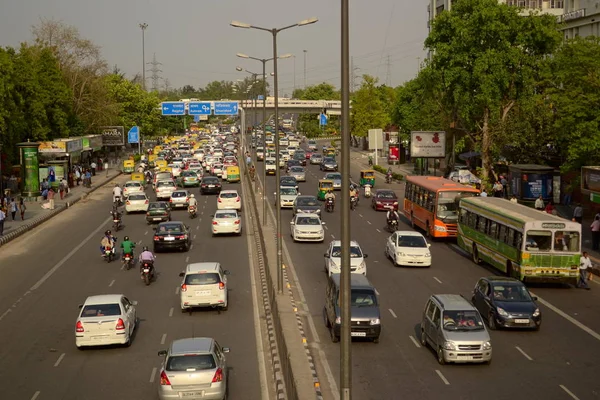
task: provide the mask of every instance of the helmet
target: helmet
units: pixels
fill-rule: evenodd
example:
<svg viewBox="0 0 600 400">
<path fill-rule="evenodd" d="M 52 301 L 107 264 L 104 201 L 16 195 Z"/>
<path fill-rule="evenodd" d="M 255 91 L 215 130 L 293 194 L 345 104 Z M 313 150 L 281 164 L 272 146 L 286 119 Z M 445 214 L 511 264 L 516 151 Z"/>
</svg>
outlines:
<svg viewBox="0 0 600 400">
<path fill-rule="evenodd" d="M 124 238 L 124 241 L 128 241 L 129 239 L 128 235 L 127 237 L 126 235 Z"/>
<path fill-rule="evenodd" d="M 110 230 L 106 230 L 108 231 L 105 231 L 105 235 L 107 236 L 111 235 L 111 231 Z"/>
<path fill-rule="evenodd" d="M 146 251 L 149 251 L 148 246 L 144 246 L 143 249 L 144 253 Z"/>
<path fill-rule="evenodd" d="M 190 194 L 190 198 L 194 198 L 196 196 L 194 194 Z"/>
<path fill-rule="evenodd" d="M 116 182 L 115 187 L 119 187 L 119 184 L 117 183 Z"/>
</svg>

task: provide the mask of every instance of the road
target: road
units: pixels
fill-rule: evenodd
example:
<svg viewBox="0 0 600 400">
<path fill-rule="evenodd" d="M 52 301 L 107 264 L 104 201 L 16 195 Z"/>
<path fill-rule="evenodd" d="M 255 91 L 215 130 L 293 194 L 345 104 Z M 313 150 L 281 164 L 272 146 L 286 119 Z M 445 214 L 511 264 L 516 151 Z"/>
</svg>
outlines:
<svg viewBox="0 0 600 400">
<path fill-rule="evenodd" d="M 216 196 L 199 196 L 199 219 L 189 220 L 186 211 L 173 211 L 173 220 L 184 219 L 194 233 L 193 248 L 188 253 L 159 253 L 157 260 L 157 279 L 148 288 L 143 284 L 136 269 L 122 271 L 120 262 L 105 263 L 99 255 L 99 242 L 103 232 L 112 226 L 109 214 L 112 187 L 107 186 L 98 190 L 87 199 L 24 236 L 2 247 L 0 254 L 0 371 L 0 383 L 3 399 L 145 399 L 156 398 L 158 375 L 161 359 L 156 354 L 174 339 L 195 336 L 215 337 L 222 345 L 231 347 L 228 362 L 230 369 L 230 398 L 265 399 L 262 390 L 265 386 L 257 353 L 257 339 L 263 336 L 256 333 L 247 242 L 247 237 L 210 237 L 210 216 L 216 208 Z M 79 306 L 89 295 L 121 292 L 137 303 L 139 325 L 131 347 L 77 350 L 74 343 L 74 330 Z M 179 308 L 179 272 L 183 271 L 187 262 L 218 261 L 231 272 L 229 279 L 229 310 L 221 313 L 211 310 L 182 314 Z M 144 214 L 124 215 L 124 229 L 115 234 L 121 241 L 125 234 L 138 243 L 138 255 L 142 245 L 152 245 L 152 228 L 145 224 Z"/>
<path fill-rule="evenodd" d="M 595 367 L 600 359 L 600 287 L 594 283 L 591 291 L 554 287 L 531 287 L 532 292 L 540 298 L 543 321 L 541 331 L 491 331 L 494 356 L 492 365 L 438 365 L 434 352 L 419 345 L 419 324 L 426 301 L 432 293 L 450 293 L 462 294 L 469 297 L 478 278 L 496 274 L 493 270 L 473 264 L 452 242 L 435 241 L 432 245 L 433 266 L 426 269 L 397 268 L 384 256 L 384 244 L 389 234 L 385 230 L 385 212 L 376 212 L 369 207 L 370 201 L 363 197 L 351 217 L 352 239 L 357 240 L 367 255 L 368 278 L 379 291 L 382 316 L 382 336 L 379 344 L 354 340 L 352 345 L 353 399 L 374 400 L 407 398 L 430 399 L 504 398 L 587 399 L 600 397 L 600 384 Z M 333 214 L 323 212 L 326 229 L 326 243 L 292 243 L 288 222 L 292 216 L 292 210 L 282 210 L 284 255 L 297 276 L 309 309 L 309 326 L 313 325 L 311 347 L 322 351 L 315 352 L 319 377 L 326 398 L 335 398 L 336 384 L 328 384 L 327 371 L 339 383 L 339 345 L 331 342 L 322 317 L 327 276 L 324 270 L 323 253 L 331 240 L 340 238 L 340 212 L 338 206 Z M 324 175 L 316 165 L 307 167 L 307 182 L 299 184 L 301 194 L 316 194 L 318 179 Z M 393 188 L 401 199 L 404 195 L 402 182 L 386 186 L 379 177 L 375 188 Z M 274 203 L 275 177 L 266 177 L 270 209 Z M 352 179 L 358 181 L 360 166 L 353 161 L 351 172 Z M 405 220 L 400 223 L 400 230 L 412 230 Z M 262 179 L 262 163 L 258 163 L 258 176 Z"/>
</svg>

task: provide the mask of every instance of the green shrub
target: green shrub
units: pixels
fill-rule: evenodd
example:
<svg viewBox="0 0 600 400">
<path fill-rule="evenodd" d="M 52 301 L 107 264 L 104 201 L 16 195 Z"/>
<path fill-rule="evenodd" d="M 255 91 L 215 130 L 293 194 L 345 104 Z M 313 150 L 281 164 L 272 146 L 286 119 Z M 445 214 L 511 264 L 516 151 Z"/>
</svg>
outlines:
<svg viewBox="0 0 600 400">
<path fill-rule="evenodd" d="M 139 162 L 141 159 L 141 155 L 139 154 L 135 154 L 134 156 L 134 160 L 135 162 Z"/>
</svg>

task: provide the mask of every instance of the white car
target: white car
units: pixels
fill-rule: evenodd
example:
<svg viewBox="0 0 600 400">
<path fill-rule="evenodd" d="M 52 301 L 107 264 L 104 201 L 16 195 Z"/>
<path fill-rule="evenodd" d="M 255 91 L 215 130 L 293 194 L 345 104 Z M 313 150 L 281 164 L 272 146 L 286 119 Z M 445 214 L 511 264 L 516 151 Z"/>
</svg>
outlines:
<svg viewBox="0 0 600 400">
<path fill-rule="evenodd" d="M 430 245 L 422 234 L 414 231 L 396 231 L 387 239 L 385 252 L 388 257 L 393 261 L 396 266 L 407 266 L 430 267 L 432 260 L 430 250 Z"/>
<path fill-rule="evenodd" d="M 205 153 L 203 149 L 200 149 L 195 151 L 193 157 L 201 163 L 205 155 Z"/>
<path fill-rule="evenodd" d="M 228 210 L 232 209 L 236 210 L 241 211 L 242 205 L 241 198 L 236 190 L 222 190 L 219 195 L 217 199 L 217 210 Z"/>
<path fill-rule="evenodd" d="M 297 182 L 306 182 L 306 177 L 305 168 L 301 166 L 291 166 L 289 170 L 289 175 L 295 178 Z"/>
<path fill-rule="evenodd" d="M 168 167 L 171 168 L 171 172 L 173 176 L 173 177 L 177 177 L 181 174 L 183 165 L 183 163 L 179 164 L 173 163 L 172 164 L 168 164 Z"/>
<path fill-rule="evenodd" d="M 171 196 L 173 192 L 177 190 L 176 184 L 172 181 L 168 180 L 170 181 L 158 181 L 156 185 L 156 196 L 158 200 L 161 200 L 170 199 Z"/>
<path fill-rule="evenodd" d="M 288 162 L 291 157 L 290 154 L 288 150 L 281 150 L 280 153 L 280 159 L 283 159 L 284 162 Z"/>
<path fill-rule="evenodd" d="M 323 226 L 325 223 L 321 221 L 320 217 L 316 214 L 308 213 L 298 213 L 290 223 L 291 225 L 291 235 L 294 241 L 314 241 L 323 242 L 324 238 L 324 230 Z"/>
<path fill-rule="evenodd" d="M 298 148 L 295 146 L 290 145 L 290 146 L 287 147 L 287 150 L 290 156 L 293 157 Z"/>
<path fill-rule="evenodd" d="M 126 197 L 131 194 L 136 193 L 144 193 L 144 188 L 142 184 L 138 181 L 128 181 L 124 184 L 123 189 L 123 196 Z"/>
<path fill-rule="evenodd" d="M 75 339 L 75 343 L 78 348 L 86 346 L 102 346 L 107 345 L 120 344 L 128 346 L 131 342 L 131 338 L 137 324 L 136 310 L 133 303 L 128 298 L 121 294 L 109 294 L 107 295 L 98 295 L 88 297 L 80 307 L 81 309 L 76 322 Z"/>
<path fill-rule="evenodd" d="M 204 171 L 202 165 L 199 163 L 193 163 L 188 166 L 188 171 L 190 171 L 195 172 L 198 176 L 199 180 L 203 175 Z"/>
<path fill-rule="evenodd" d="M 223 150 L 219 148 L 215 148 L 213 152 L 213 156 L 218 157 L 223 157 Z"/>
<path fill-rule="evenodd" d="M 222 163 L 213 163 L 211 169 L 211 174 L 215 176 L 221 177 L 222 176 L 223 170 L 224 168 Z"/>
<path fill-rule="evenodd" d="M 329 276 L 341 273 L 341 240 L 333 240 L 328 247 L 327 251 L 325 254 L 325 272 L 327 272 Z M 363 253 L 362 249 L 356 241 L 351 241 L 350 247 L 351 273 L 358 273 L 366 276 L 367 272 L 367 269 L 365 260 L 368 255 Z"/>
<path fill-rule="evenodd" d="M 227 276 L 230 272 L 222 269 L 220 263 L 216 262 L 201 262 L 187 265 L 185 272 L 179 273 L 183 279 L 180 292 L 180 306 L 182 311 L 190 310 L 194 307 L 210 307 L 214 308 L 218 307 L 223 310 L 227 310 L 228 306 L 228 299 Z"/>
<path fill-rule="evenodd" d="M 279 203 L 280 208 L 293 208 L 293 204 L 296 199 L 300 194 L 296 188 L 283 186 L 284 187 L 280 187 L 280 205 Z M 273 194 L 276 196 L 276 193 Z"/>
<path fill-rule="evenodd" d="M 223 234 L 229 234 L 233 233 L 241 236 L 242 230 L 242 225 L 240 216 L 236 210 L 217 210 L 214 215 L 212 221 L 212 235 Z"/>
<path fill-rule="evenodd" d="M 149 205 L 149 200 L 145 193 L 141 192 L 135 192 L 126 197 L 125 205 L 125 209 L 126 213 L 137 212 L 147 212 Z"/>
</svg>

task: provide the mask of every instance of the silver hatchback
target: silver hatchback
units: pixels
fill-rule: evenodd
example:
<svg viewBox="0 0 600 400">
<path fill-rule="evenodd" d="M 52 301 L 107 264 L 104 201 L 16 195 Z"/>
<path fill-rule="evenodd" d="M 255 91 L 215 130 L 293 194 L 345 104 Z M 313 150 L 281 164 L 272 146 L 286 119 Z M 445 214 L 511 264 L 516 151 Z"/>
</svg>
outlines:
<svg viewBox="0 0 600 400">
<path fill-rule="evenodd" d="M 229 352 L 229 348 L 220 346 L 215 339 L 204 337 L 180 339 L 173 341 L 168 350 L 159 351 L 158 355 L 164 357 L 161 368 L 158 390 L 159 400 L 182 399 L 225 400 L 227 391 L 228 369 L 225 354 Z"/>
<path fill-rule="evenodd" d="M 169 201 L 172 209 L 181 208 L 187 208 L 189 204 L 189 192 L 186 190 L 177 190 L 172 193 Z"/>
</svg>

